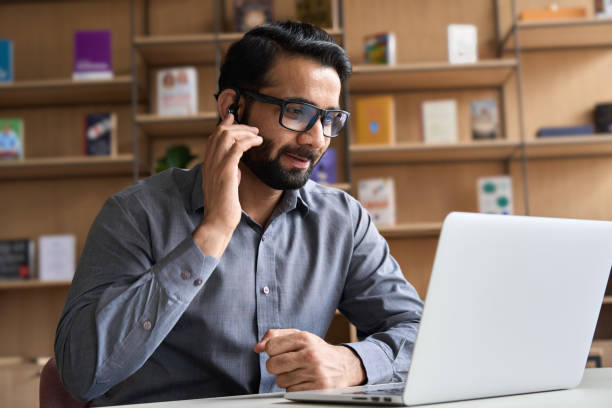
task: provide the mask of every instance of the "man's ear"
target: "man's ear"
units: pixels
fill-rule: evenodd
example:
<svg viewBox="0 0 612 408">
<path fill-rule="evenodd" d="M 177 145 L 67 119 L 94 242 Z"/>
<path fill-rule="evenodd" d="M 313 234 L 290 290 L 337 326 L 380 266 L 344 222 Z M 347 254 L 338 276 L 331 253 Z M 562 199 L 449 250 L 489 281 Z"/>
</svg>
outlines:
<svg viewBox="0 0 612 408">
<path fill-rule="evenodd" d="M 218 108 L 218 114 L 223 121 L 229 113 L 233 113 L 236 121 L 240 112 L 242 108 L 240 101 L 236 99 L 240 97 L 235 90 L 230 88 L 226 88 L 218 96 L 217 100 Z"/>
</svg>

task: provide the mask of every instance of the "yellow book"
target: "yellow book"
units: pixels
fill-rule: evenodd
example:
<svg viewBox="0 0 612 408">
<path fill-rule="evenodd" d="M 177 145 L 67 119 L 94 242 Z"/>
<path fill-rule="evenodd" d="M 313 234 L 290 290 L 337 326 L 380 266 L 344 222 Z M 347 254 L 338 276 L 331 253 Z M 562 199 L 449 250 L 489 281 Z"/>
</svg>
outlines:
<svg viewBox="0 0 612 408">
<path fill-rule="evenodd" d="M 395 143 L 395 108 L 394 97 L 391 95 L 381 95 L 377 96 L 356 98 L 356 139 L 355 137 L 356 144 L 391 144 Z"/>
</svg>

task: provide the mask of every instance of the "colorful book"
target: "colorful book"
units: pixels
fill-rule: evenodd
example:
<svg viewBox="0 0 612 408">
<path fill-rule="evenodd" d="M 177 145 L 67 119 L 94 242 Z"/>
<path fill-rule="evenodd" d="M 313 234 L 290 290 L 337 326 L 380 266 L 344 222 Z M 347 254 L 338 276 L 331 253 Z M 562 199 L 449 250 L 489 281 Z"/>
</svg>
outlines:
<svg viewBox="0 0 612 408">
<path fill-rule="evenodd" d="M 586 125 L 575 126 L 561 127 L 550 127 L 540 128 L 537 133 L 537 137 L 546 137 L 567 136 L 590 135 L 595 132 L 595 127 L 591 124 Z"/>
<path fill-rule="evenodd" d="M 595 113 L 595 126 L 597 133 L 612 133 L 612 103 L 605 104 L 597 104 L 594 111 Z"/>
<path fill-rule="evenodd" d="M 323 156 L 313 169 L 311 176 L 311 179 L 319 183 L 332 184 L 337 183 L 337 160 L 336 149 L 329 147 Z"/>
<path fill-rule="evenodd" d="M 475 63 L 478 59 L 478 52 L 477 29 L 476 25 L 466 24 L 450 24 L 447 28 L 448 56 L 449 62 L 453 64 L 470 63 Z"/>
<path fill-rule="evenodd" d="M 198 99 L 197 72 L 195 67 L 177 67 L 157 71 L 157 112 L 161 115 L 193 115 L 198 113 Z"/>
<path fill-rule="evenodd" d="M 272 22 L 274 14 L 274 0 L 234 0 L 234 30 L 238 32 L 245 32 L 259 25 Z"/>
<path fill-rule="evenodd" d="M 116 134 L 117 124 L 116 113 L 96 113 L 86 115 L 84 119 L 83 145 L 84 149 L 84 154 L 90 156 L 101 156 L 106 155 L 117 156 L 117 138 Z"/>
<path fill-rule="evenodd" d="M 111 30 L 86 30 L 84 31 L 76 31 L 74 34 L 74 54 L 73 79 L 77 80 L 84 79 L 88 80 L 95 79 L 113 79 L 111 34 Z"/>
<path fill-rule="evenodd" d="M 367 64 L 383 64 L 392 65 L 396 63 L 396 39 L 395 34 L 391 32 L 380 33 L 369 35 L 364 38 L 364 62 Z"/>
<path fill-rule="evenodd" d="M 32 240 L 24 239 L 14 239 L 10 240 L 0 240 L 0 279 L 26 279 L 32 277 L 34 272 L 34 263 L 35 245 Z"/>
<path fill-rule="evenodd" d="M 355 103 L 356 125 L 356 143 L 365 145 L 378 144 L 391 144 L 395 143 L 395 101 L 393 95 L 380 95 L 376 96 L 364 97 L 357 98 Z"/>
<path fill-rule="evenodd" d="M 483 213 L 498 214 L 513 214 L 513 199 L 512 176 L 495 176 L 493 177 L 482 177 L 477 180 L 479 212 Z"/>
<path fill-rule="evenodd" d="M 24 158 L 25 144 L 24 123 L 22 119 L 14 118 L 0 118 L 0 160 L 20 160 Z"/>
<path fill-rule="evenodd" d="M 426 101 L 422 103 L 422 121 L 423 139 L 424 143 L 455 143 L 458 141 L 457 102 L 453 99 L 448 100 Z"/>
<path fill-rule="evenodd" d="M 498 137 L 499 129 L 499 117 L 496 99 L 480 99 L 471 101 L 472 136 L 474 140 L 495 139 Z"/>
<path fill-rule="evenodd" d="M 519 21 L 538 21 L 557 20 L 576 19 L 585 18 L 587 14 L 585 7 L 554 7 L 552 4 L 551 6 L 544 8 L 522 9 L 519 14 Z"/>
<path fill-rule="evenodd" d="M 332 0 L 296 0 L 296 16 L 299 21 L 310 23 L 319 27 L 326 28 L 333 27 L 334 22 L 333 19 L 333 11 Z"/>
<path fill-rule="evenodd" d="M 395 187 L 393 178 L 374 178 L 372 179 L 363 179 L 358 182 L 358 194 L 359 200 L 363 206 L 371 215 L 376 226 L 383 226 L 394 225 L 396 221 Z"/>
<path fill-rule="evenodd" d="M 75 271 L 76 239 L 74 235 L 70 234 L 65 234 L 61 235 L 45 235 L 40 237 L 38 245 L 39 249 L 38 278 L 43 281 L 71 280 Z"/>
<path fill-rule="evenodd" d="M 13 42 L 9 39 L 0 39 L 0 83 L 5 82 L 12 82 L 14 78 L 13 69 Z"/>
</svg>

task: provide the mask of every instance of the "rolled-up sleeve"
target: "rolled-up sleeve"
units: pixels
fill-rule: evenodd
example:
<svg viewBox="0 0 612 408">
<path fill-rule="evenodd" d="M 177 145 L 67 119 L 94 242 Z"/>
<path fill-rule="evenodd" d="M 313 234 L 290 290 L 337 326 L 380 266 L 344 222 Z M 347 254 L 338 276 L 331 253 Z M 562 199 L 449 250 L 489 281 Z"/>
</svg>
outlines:
<svg viewBox="0 0 612 408">
<path fill-rule="evenodd" d="M 356 326 L 359 342 L 344 344 L 358 353 L 366 372 L 368 384 L 404 381 L 409 368 L 423 307 L 422 302 L 413 286 L 406 280 L 396 260 L 391 256 L 387 243 L 377 230 L 369 214 L 358 203 L 354 203 L 351 214 L 354 233 L 354 241 L 353 252 L 339 310 Z"/>
</svg>

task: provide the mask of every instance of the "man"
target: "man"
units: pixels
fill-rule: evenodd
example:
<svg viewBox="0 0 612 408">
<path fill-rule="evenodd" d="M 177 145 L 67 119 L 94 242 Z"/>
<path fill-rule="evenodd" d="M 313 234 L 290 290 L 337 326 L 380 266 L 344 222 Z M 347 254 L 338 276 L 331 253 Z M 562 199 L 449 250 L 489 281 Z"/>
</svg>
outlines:
<svg viewBox="0 0 612 408">
<path fill-rule="evenodd" d="M 57 331 L 55 350 L 62 379 L 67 389 L 80 400 L 92 400 L 98 405 L 333 387 L 403 380 L 407 371 L 423 304 L 405 279 L 366 211 L 345 192 L 321 186 L 308 180 L 312 168 L 344 125 L 349 114 L 338 108 L 342 81 L 348 77 L 351 67 L 345 53 L 326 33 L 310 25 L 288 22 L 254 28 L 229 50 L 220 75 L 217 99 L 220 123 L 209 139 L 203 164 L 189 171 L 173 169 L 142 181 L 109 198 L 91 228 Z M 337 346 L 322 341 L 337 308 L 355 324 L 363 341 Z"/>
</svg>

